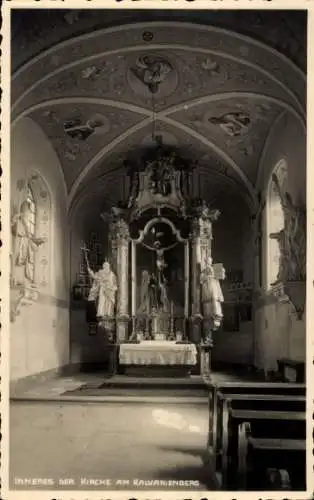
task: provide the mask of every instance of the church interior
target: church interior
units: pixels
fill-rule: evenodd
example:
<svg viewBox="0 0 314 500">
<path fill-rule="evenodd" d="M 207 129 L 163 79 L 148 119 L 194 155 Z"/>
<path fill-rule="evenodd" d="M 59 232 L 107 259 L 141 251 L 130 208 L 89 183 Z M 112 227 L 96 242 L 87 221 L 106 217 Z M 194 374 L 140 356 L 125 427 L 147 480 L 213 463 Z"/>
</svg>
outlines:
<svg viewBox="0 0 314 500">
<path fill-rule="evenodd" d="M 12 488 L 68 489 L 243 490 L 306 489 L 305 419 L 306 301 L 306 114 L 307 22 L 306 11 L 59 10 L 13 10 L 11 21 L 11 94 L 10 401 L 10 479 Z M 132 461 L 125 458 L 132 449 Z"/>
</svg>

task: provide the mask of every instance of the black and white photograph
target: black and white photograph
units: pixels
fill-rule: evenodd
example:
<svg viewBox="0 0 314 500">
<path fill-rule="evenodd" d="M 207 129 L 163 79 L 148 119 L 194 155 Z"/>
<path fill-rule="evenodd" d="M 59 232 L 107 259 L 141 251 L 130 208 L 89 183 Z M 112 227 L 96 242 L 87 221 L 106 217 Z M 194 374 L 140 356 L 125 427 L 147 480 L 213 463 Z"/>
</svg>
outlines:
<svg viewBox="0 0 314 500">
<path fill-rule="evenodd" d="M 314 440 L 307 421 L 312 403 L 309 355 L 308 299 L 307 274 L 307 198 L 310 163 L 307 156 L 308 12 L 301 1 L 294 9 L 243 9 L 197 8 L 198 2 L 181 9 L 177 1 L 169 8 L 145 9 L 140 1 L 124 9 L 123 2 L 113 8 L 82 1 L 82 9 L 69 8 L 71 2 L 37 2 L 30 8 L 12 0 L 4 6 L 10 56 L 10 127 L 1 134 L 9 143 L 10 161 L 3 157 L 8 198 L 1 214 L 8 218 L 8 234 L 0 254 L 7 252 L 7 272 L 8 306 L 8 359 L 8 491 L 15 494 L 41 492 L 41 498 L 75 498 L 76 493 L 114 498 L 174 498 L 217 499 L 217 492 L 228 492 L 238 499 L 241 492 L 258 492 L 256 498 L 306 498 L 313 489 L 313 470 L 307 473 Z M 4 91 L 5 110 L 9 101 Z"/>
</svg>

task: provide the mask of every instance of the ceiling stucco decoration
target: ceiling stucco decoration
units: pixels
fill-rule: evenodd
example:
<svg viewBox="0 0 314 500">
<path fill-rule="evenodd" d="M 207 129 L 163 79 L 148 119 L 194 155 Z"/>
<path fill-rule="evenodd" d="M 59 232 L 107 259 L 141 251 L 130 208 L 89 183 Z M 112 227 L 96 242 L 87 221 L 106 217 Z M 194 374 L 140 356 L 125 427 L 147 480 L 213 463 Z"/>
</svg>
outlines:
<svg viewBox="0 0 314 500">
<path fill-rule="evenodd" d="M 14 123 L 27 115 L 39 124 L 51 141 L 60 159 L 67 185 L 69 207 L 86 189 L 99 188 L 99 179 L 106 179 L 111 190 L 103 188 L 104 196 L 119 197 L 123 178 L 123 162 L 131 156 L 138 158 L 143 151 L 153 146 L 152 133 L 162 136 L 163 143 L 177 149 L 180 155 L 198 162 L 205 193 L 227 190 L 234 193 L 242 189 L 243 198 L 257 200 L 255 185 L 260 157 L 268 134 L 283 109 L 304 124 L 306 89 L 305 74 L 282 54 L 258 41 L 229 29 L 177 21 L 172 14 L 167 21 L 148 21 L 104 28 L 83 11 L 63 12 L 58 29 L 56 13 L 52 14 L 56 22 L 56 29 L 64 40 L 43 51 L 15 72 L 12 81 L 12 118 Z M 20 60 L 21 38 L 16 34 L 16 43 L 13 55 L 13 68 Z M 109 12 L 117 24 L 129 18 L 129 13 L 123 13 L 121 17 Z M 35 36 L 29 39 L 30 47 L 35 40 Z M 254 15 L 244 14 L 254 22 Z M 57 34 L 52 29 L 52 40 Z M 24 37 L 24 48 L 29 47 Z M 37 38 L 42 33 L 38 27 Z M 113 173 L 112 181 L 107 177 Z M 32 31 L 31 22 L 27 29 Z"/>
</svg>

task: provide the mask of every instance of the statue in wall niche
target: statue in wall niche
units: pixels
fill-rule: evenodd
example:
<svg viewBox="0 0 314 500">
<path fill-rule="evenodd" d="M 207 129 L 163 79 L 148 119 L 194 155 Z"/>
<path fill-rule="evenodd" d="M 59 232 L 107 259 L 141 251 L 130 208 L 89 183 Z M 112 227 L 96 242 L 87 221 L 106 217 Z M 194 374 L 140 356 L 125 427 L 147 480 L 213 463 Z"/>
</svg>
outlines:
<svg viewBox="0 0 314 500">
<path fill-rule="evenodd" d="M 34 261 L 35 253 L 39 247 L 41 245 L 47 241 L 47 239 L 42 237 L 36 237 L 34 233 L 34 228 L 31 222 L 32 218 L 31 207 L 29 202 L 26 199 L 22 204 L 19 213 L 13 215 L 11 222 L 11 231 L 14 238 L 13 245 L 13 251 L 12 262 L 13 266 L 12 281 L 14 285 L 22 285 L 26 282 L 34 283 Z"/>
<path fill-rule="evenodd" d="M 117 281 L 116 276 L 112 270 L 108 261 L 104 261 L 102 268 L 96 272 L 92 271 L 87 260 L 87 267 L 88 273 L 92 281 L 92 285 L 88 297 L 88 301 L 95 301 L 97 305 L 97 318 L 112 317 L 115 315 L 115 310 L 117 286 Z"/>
<path fill-rule="evenodd" d="M 204 318 L 212 317 L 213 330 L 219 328 L 223 317 L 222 306 L 224 299 L 220 284 L 220 280 L 225 279 L 225 268 L 220 264 L 212 265 L 211 260 L 208 258 L 207 264 L 201 272 L 201 278 L 200 276 L 202 291 L 202 296 L 203 314 Z"/>
<path fill-rule="evenodd" d="M 276 235 L 272 235 L 278 240 L 279 247 L 281 251 L 281 267 L 278 278 L 283 281 L 288 280 L 294 281 L 305 280 L 306 274 L 306 211 L 294 204 L 289 193 L 283 190 L 275 173 L 272 178 L 277 193 L 280 198 L 281 203 L 284 213 L 284 229 Z"/>
</svg>

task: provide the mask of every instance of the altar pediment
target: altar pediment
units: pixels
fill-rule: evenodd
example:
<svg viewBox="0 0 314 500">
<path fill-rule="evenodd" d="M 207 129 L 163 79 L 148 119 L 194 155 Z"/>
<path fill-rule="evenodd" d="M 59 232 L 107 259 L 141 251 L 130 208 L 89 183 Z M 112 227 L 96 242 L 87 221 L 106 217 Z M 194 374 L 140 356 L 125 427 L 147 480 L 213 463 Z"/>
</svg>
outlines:
<svg viewBox="0 0 314 500">
<path fill-rule="evenodd" d="M 177 212 L 183 212 L 185 206 L 188 189 L 188 173 L 185 165 L 180 165 L 178 159 L 174 153 L 159 155 L 155 159 L 144 162 L 144 166 L 139 167 L 137 171 L 133 171 L 131 181 L 131 195 L 129 201 L 129 206 L 133 218 L 137 217 L 149 208 L 155 208 L 168 207 L 173 209 Z"/>
</svg>

